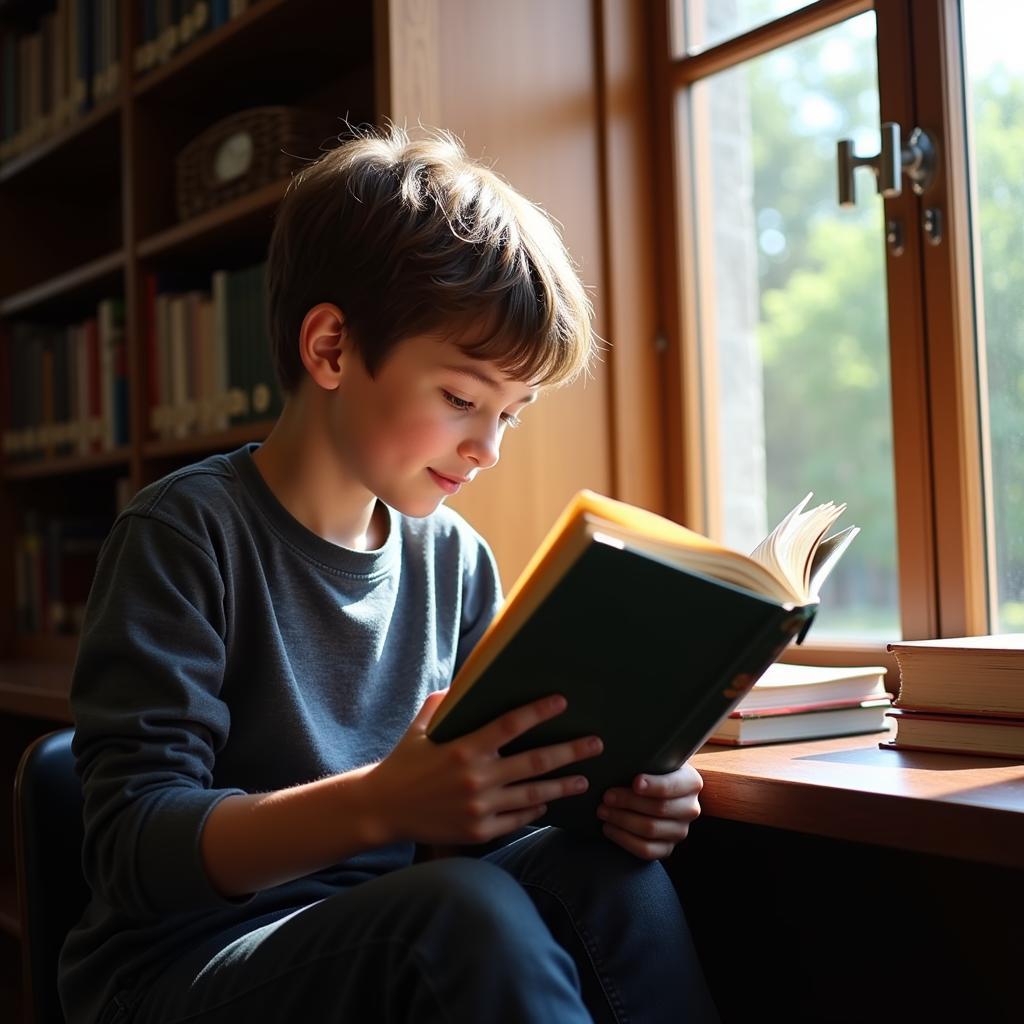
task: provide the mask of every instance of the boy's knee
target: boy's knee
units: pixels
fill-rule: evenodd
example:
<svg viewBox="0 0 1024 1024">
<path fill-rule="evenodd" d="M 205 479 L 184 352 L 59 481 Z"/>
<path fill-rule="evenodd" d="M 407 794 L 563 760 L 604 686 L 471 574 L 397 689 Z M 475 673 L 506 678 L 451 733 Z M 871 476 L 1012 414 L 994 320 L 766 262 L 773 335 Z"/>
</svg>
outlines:
<svg viewBox="0 0 1024 1024">
<path fill-rule="evenodd" d="M 547 929 L 529 896 L 514 878 L 502 869 L 487 862 L 464 857 L 455 857 L 431 862 L 416 868 L 421 875 L 417 882 L 429 903 L 433 913 L 451 921 L 463 936 L 475 936 L 483 943 L 492 944 L 497 941 L 516 944 L 535 941 L 536 929 Z"/>
</svg>

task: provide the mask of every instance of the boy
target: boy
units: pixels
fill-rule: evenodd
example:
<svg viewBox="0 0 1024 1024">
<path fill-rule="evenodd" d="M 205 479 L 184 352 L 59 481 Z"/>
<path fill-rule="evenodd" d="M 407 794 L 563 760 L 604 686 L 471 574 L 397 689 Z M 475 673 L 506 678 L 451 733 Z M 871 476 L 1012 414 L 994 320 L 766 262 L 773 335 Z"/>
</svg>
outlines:
<svg viewBox="0 0 1024 1024">
<path fill-rule="evenodd" d="M 144 489 L 117 519 L 99 560 L 72 688 L 76 752 L 86 800 L 83 863 L 94 899 L 62 950 L 61 993 L 69 1022 L 375 1021 L 672 1021 L 714 1018 L 678 903 L 660 863 L 698 814 L 699 776 L 690 768 L 606 796 L 604 838 L 583 841 L 556 829 L 529 829 L 548 802 L 578 790 L 578 777 L 541 782 L 535 777 L 600 752 L 599 736 L 502 759 L 499 747 L 564 707 L 557 696 L 527 706 L 452 744 L 433 744 L 424 731 L 445 687 L 501 603 L 497 570 L 484 540 L 441 502 L 497 461 L 503 435 L 541 390 L 577 376 L 591 356 L 590 306 L 551 222 L 445 135 L 416 143 L 396 130 L 347 142 L 297 174 L 279 210 L 269 252 L 269 321 L 286 407 L 267 441 L 187 467 Z M 415 844 L 484 844 L 476 856 L 414 861 Z"/>
</svg>

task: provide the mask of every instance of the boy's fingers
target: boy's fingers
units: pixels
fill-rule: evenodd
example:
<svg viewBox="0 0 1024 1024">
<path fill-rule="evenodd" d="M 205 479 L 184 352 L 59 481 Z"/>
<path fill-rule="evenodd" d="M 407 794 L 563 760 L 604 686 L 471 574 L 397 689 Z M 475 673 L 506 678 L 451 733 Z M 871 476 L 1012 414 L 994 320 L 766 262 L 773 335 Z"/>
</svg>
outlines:
<svg viewBox="0 0 1024 1024">
<path fill-rule="evenodd" d="M 448 693 L 448 689 L 438 691 L 434 691 L 427 696 L 413 721 L 411 728 L 418 728 L 425 731 L 438 707 L 438 706 Z"/>
<path fill-rule="evenodd" d="M 552 695 L 532 702 L 501 715 L 471 735 L 487 750 L 495 753 L 502 747 L 537 725 L 562 713 L 567 705 L 565 698 L 559 695 Z"/>
<path fill-rule="evenodd" d="M 637 796 L 627 789 L 616 787 L 606 791 L 602 803 L 608 807 L 626 809 L 655 818 L 678 820 L 695 817 L 699 814 L 697 798 L 691 795 L 664 799 L 641 797 Z"/>
<path fill-rule="evenodd" d="M 621 809 L 608 808 L 601 804 L 596 815 L 607 824 L 618 828 L 648 842 L 661 841 L 679 842 L 687 835 L 689 825 L 695 816 L 684 819 L 672 819 L 660 818 Z"/>
<path fill-rule="evenodd" d="M 587 779 L 582 776 L 569 776 L 552 780 L 536 780 L 523 784 L 503 787 L 496 798 L 495 813 L 514 811 L 549 802 L 584 792 L 588 786 Z"/>
<path fill-rule="evenodd" d="M 603 745 L 599 737 L 589 736 L 546 747 L 540 747 L 501 759 L 497 766 L 497 776 L 500 782 L 504 784 L 539 777 L 564 766 L 596 756 L 602 752 Z"/>
<path fill-rule="evenodd" d="M 642 859 L 650 861 L 661 859 L 670 855 L 676 846 L 676 842 L 654 842 L 645 840 L 623 829 L 609 823 L 604 823 L 602 831 L 606 836 L 627 851 Z"/>
</svg>

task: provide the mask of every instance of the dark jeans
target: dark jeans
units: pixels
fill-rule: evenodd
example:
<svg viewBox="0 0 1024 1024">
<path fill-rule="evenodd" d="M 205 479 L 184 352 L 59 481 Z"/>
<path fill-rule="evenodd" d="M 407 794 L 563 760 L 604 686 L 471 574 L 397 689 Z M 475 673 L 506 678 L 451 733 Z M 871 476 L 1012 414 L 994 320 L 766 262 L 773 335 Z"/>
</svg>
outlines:
<svg viewBox="0 0 1024 1024">
<path fill-rule="evenodd" d="M 457 857 L 416 864 L 354 886 L 310 906 L 220 937 L 176 962 L 148 990 L 131 1017 L 137 1024 L 287 1022 L 435 1022 L 485 1024 L 576 1024 L 580 1022 L 703 1022 L 717 1019 L 675 891 L 661 864 L 640 861 L 600 836 L 589 840 L 547 827 L 476 858 Z"/>
</svg>

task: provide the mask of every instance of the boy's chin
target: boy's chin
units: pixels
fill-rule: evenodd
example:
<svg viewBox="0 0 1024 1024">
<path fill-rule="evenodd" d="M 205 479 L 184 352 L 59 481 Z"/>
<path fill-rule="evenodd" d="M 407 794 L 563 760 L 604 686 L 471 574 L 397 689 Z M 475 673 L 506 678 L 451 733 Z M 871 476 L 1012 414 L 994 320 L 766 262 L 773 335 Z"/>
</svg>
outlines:
<svg viewBox="0 0 1024 1024">
<path fill-rule="evenodd" d="M 411 497 L 407 496 L 403 497 L 396 496 L 394 501 L 382 496 L 382 500 L 388 505 L 407 517 L 416 518 L 424 518 L 436 511 L 438 507 L 442 505 L 448 496 L 441 494 L 429 497 L 421 496 Z"/>
</svg>

